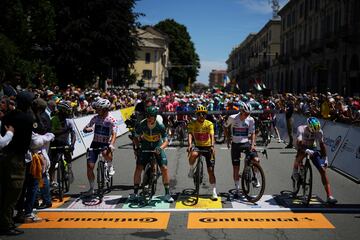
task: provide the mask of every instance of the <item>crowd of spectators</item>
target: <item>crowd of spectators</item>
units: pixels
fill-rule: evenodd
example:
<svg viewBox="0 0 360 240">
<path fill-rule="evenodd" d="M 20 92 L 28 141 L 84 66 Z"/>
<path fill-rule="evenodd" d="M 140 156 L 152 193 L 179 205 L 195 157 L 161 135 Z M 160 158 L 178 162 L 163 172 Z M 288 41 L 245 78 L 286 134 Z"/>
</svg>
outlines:
<svg viewBox="0 0 360 240">
<path fill-rule="evenodd" d="M 277 94 L 270 96 L 265 96 L 260 92 L 249 92 L 242 94 L 235 94 L 218 91 L 209 91 L 201 94 L 189 93 L 179 93 L 167 92 L 162 95 L 154 92 L 148 94 L 147 96 L 158 102 L 164 99 L 169 99 L 169 96 L 173 96 L 172 101 L 183 99 L 189 103 L 194 99 L 205 105 L 216 97 L 220 99 L 225 105 L 229 102 L 241 101 L 242 96 L 253 98 L 260 102 L 264 98 L 272 100 L 276 105 L 278 112 L 284 112 L 286 104 L 291 103 L 294 107 L 294 112 L 308 116 L 313 116 L 329 120 L 350 124 L 360 124 L 360 97 L 344 97 L 336 93 L 317 93 L 311 92 L 300 94 L 289 93 Z M 112 104 L 111 110 L 115 110 L 132 106 L 141 101 L 143 94 L 142 92 L 128 89 L 118 88 L 109 89 L 104 91 L 97 88 L 90 88 L 82 89 L 69 84 L 66 89 L 61 89 L 56 86 L 51 88 L 47 87 L 40 89 L 27 89 L 46 101 L 50 109 L 54 108 L 60 100 L 67 100 L 73 109 L 74 117 L 79 117 L 84 115 L 91 114 L 95 112 L 91 105 L 95 98 L 107 98 Z M 2 113 L 14 108 L 14 94 L 16 87 L 13 88 L 9 85 L 4 85 L 1 91 L 0 118 Z"/>
</svg>

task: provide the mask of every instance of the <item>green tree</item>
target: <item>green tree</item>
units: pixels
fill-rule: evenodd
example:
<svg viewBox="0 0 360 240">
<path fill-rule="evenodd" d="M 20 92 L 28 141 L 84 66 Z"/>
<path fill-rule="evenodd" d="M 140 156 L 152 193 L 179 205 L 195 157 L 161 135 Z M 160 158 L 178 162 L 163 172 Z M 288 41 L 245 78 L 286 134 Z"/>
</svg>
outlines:
<svg viewBox="0 0 360 240">
<path fill-rule="evenodd" d="M 169 71 L 169 77 L 171 78 L 175 88 L 176 89 L 187 86 L 190 77 L 191 82 L 195 82 L 200 68 L 200 63 L 198 54 L 196 52 L 194 45 L 188 32 L 186 26 L 178 23 L 172 19 L 167 19 L 158 23 L 154 27 L 168 35 L 170 39 L 169 50 L 170 54 L 169 59 L 172 65 Z"/>
<path fill-rule="evenodd" d="M 0 51 L 2 58 L 0 64 L 1 80 L 13 81 L 14 74 L 20 74 L 26 82 L 32 81 L 39 72 L 46 72 L 48 80 L 54 76 L 52 68 L 49 63 L 52 47 L 50 46 L 54 43 L 55 37 L 55 25 L 54 21 L 55 13 L 51 1 L 45 0 L 2 0 L 0 3 L 0 9 L 2 9 L 2 13 L 0 16 Z"/>
<path fill-rule="evenodd" d="M 135 0 L 56 0 L 57 24 L 57 31 L 56 54 L 55 60 L 58 76 L 62 83 L 66 84 L 70 82 L 75 82 L 81 85 L 89 84 L 98 75 L 102 80 L 107 78 L 111 69 L 115 70 L 122 79 L 130 79 L 128 68 L 135 62 L 137 45 L 137 38 L 133 33 L 138 25 L 136 21 L 138 14 L 133 13 Z"/>
</svg>

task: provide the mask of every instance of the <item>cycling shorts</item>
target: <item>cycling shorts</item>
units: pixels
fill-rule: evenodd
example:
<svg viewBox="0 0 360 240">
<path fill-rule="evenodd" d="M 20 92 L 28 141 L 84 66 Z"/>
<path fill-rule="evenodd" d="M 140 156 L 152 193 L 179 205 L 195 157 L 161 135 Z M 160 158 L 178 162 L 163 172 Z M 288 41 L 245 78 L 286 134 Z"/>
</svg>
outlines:
<svg viewBox="0 0 360 240">
<path fill-rule="evenodd" d="M 136 164 L 139 165 L 146 166 L 147 162 L 148 164 L 150 160 L 152 155 L 154 154 L 156 158 L 158 166 L 162 167 L 163 166 L 167 166 L 167 158 L 164 150 L 162 149 L 160 153 L 161 154 L 156 154 L 149 152 L 139 152 L 139 156 L 137 159 Z"/>
<path fill-rule="evenodd" d="M 90 163 L 96 163 L 96 162 L 101 151 L 99 150 L 92 150 L 87 152 L 87 162 Z M 90 148 L 105 148 L 109 146 L 109 143 L 104 143 L 92 142 Z"/>
<path fill-rule="evenodd" d="M 313 155 L 312 155 L 310 159 L 311 159 L 312 162 L 318 170 L 322 170 L 320 169 L 325 168 L 328 166 L 328 162 L 327 159 L 322 157 L 319 151 L 315 151 Z"/>
<path fill-rule="evenodd" d="M 205 150 L 208 152 L 200 153 L 205 157 L 206 161 L 207 168 L 214 167 L 215 165 L 215 157 L 212 152 L 211 149 L 211 147 L 208 147 L 196 146 L 194 150 L 195 152 L 196 150 L 197 149 L 201 150 Z"/>
<path fill-rule="evenodd" d="M 243 143 L 236 143 L 232 142 L 231 149 L 231 153 L 232 165 L 235 166 L 240 166 L 240 161 L 241 153 L 243 152 L 245 153 L 250 150 L 251 146 L 249 142 Z M 250 158 L 254 159 L 254 158 L 258 157 L 257 152 L 255 151 L 251 151 L 253 152 L 250 152 Z"/>
</svg>

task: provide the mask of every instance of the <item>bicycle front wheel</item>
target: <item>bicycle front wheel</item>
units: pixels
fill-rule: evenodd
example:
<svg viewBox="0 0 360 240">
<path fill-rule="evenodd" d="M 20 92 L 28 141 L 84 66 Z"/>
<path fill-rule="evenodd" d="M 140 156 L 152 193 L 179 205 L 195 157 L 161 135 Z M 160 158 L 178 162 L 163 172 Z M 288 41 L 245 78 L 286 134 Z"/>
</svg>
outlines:
<svg viewBox="0 0 360 240">
<path fill-rule="evenodd" d="M 105 185 L 105 169 L 104 162 L 102 161 L 98 161 L 97 172 L 97 179 L 98 189 L 101 193 L 104 189 Z"/>
<path fill-rule="evenodd" d="M 309 161 L 306 161 L 305 165 L 304 166 L 304 173 L 303 180 L 301 185 L 302 197 L 302 201 L 305 206 L 308 206 L 310 202 L 312 195 L 312 169 Z"/>
<path fill-rule="evenodd" d="M 200 192 L 200 186 L 202 182 L 203 174 L 203 163 L 205 158 L 204 156 L 200 156 L 198 160 L 198 162 L 195 169 L 193 178 L 194 180 L 195 190 L 196 198 L 198 199 Z"/>
<path fill-rule="evenodd" d="M 64 191 L 65 186 L 64 185 L 64 166 L 61 159 L 60 159 L 58 163 L 57 172 L 57 180 L 58 186 L 57 186 L 59 201 L 61 202 L 63 201 Z"/>
<path fill-rule="evenodd" d="M 262 167 L 257 163 L 255 162 L 250 165 L 246 165 L 243 172 L 241 180 L 242 188 L 243 192 L 245 196 L 248 201 L 253 203 L 257 202 L 261 198 L 264 193 L 265 187 L 265 176 Z"/>
</svg>

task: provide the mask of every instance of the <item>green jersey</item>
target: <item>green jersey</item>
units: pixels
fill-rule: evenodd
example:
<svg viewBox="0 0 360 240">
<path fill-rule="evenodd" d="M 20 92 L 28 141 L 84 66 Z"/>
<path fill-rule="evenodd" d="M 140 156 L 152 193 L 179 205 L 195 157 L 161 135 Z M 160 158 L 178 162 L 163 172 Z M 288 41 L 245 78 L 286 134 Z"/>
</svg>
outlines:
<svg viewBox="0 0 360 240">
<path fill-rule="evenodd" d="M 137 137 L 142 136 L 140 141 L 141 147 L 142 149 L 151 150 L 155 149 L 157 147 L 161 146 L 162 143 L 166 140 L 167 140 L 167 135 L 165 127 L 163 124 L 156 121 L 155 127 L 151 129 L 148 127 L 146 118 L 140 122 L 140 123 L 136 128 L 135 132 Z"/>
</svg>

